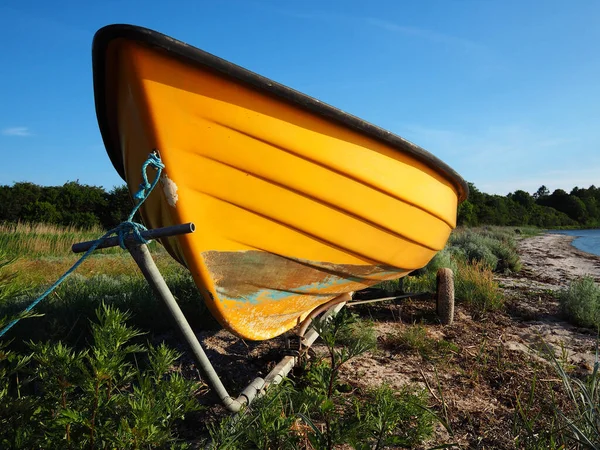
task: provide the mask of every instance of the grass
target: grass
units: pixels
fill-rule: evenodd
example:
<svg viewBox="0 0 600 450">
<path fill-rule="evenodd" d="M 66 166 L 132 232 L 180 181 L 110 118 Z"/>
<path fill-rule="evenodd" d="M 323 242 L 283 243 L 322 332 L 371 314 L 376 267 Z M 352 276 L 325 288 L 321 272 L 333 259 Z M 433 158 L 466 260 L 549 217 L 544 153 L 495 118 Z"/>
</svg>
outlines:
<svg viewBox="0 0 600 450">
<path fill-rule="evenodd" d="M 117 247 L 91 256 L 62 284 L 46 299 L 35 308 L 36 313 L 42 314 L 43 318 L 31 319 L 29 326 L 16 325 L 10 332 L 17 342 L 62 337 L 72 343 L 84 342 L 88 334 L 86 319 L 93 316 L 96 306 L 102 302 L 133 312 L 134 325 L 158 333 L 171 329 L 173 325 L 164 320 L 165 312 L 164 306 L 158 302 L 134 261 L 127 252 Z M 61 227 L 52 225 L 20 223 L 0 226 L 0 289 L 3 293 L 0 297 L 0 317 L 13 315 L 22 310 L 41 294 L 76 262 L 82 255 L 74 255 L 69 251 L 74 242 L 95 239 L 104 233 L 101 229 L 82 230 L 70 227 Z M 188 271 L 168 256 L 166 251 L 151 250 L 158 267 L 191 323 L 196 326 L 214 327 L 216 323 L 207 312 L 202 299 Z"/>
<path fill-rule="evenodd" d="M 414 324 L 403 328 L 400 332 L 392 334 L 386 338 L 386 344 L 395 349 L 414 351 L 420 354 L 423 359 L 430 361 L 434 361 L 445 360 L 454 353 L 458 353 L 460 349 L 457 345 L 449 341 L 442 339 L 434 339 L 428 335 L 426 327 L 421 324 Z"/>
<path fill-rule="evenodd" d="M 106 231 L 99 227 L 84 229 L 54 225 L 18 222 L 0 224 L 0 249 L 9 256 L 28 257 L 34 258 L 41 257 L 57 257 L 72 256 L 71 247 L 74 243 L 95 240 L 102 236 Z M 123 250 L 118 247 L 99 250 L 99 254 L 119 253 Z M 149 244 L 154 251 L 163 248 L 155 244 Z"/>
<path fill-rule="evenodd" d="M 556 357 L 554 348 L 543 342 L 540 351 L 542 357 L 549 361 L 560 384 L 555 385 L 554 389 L 548 389 L 536 375 L 532 379 L 529 391 L 523 394 L 517 394 L 515 412 L 515 426 L 516 442 L 520 448 L 532 449 L 559 448 L 588 449 L 600 449 L 600 365 L 597 354 L 592 373 L 584 376 L 571 374 L 567 370 L 563 361 Z"/>
<path fill-rule="evenodd" d="M 196 407 L 202 385 L 179 376 L 178 354 L 165 346 L 148 344 L 152 337 L 173 328 L 164 321 L 164 313 L 128 255 L 120 250 L 96 256 L 85 263 L 72 278 L 36 310 L 45 316 L 28 318 L 10 331 L 11 344 L 0 339 L 0 448 L 184 448 L 188 445 L 179 437 L 179 429 Z M 440 381 L 437 390 L 425 390 L 411 385 L 395 390 L 384 384 L 366 389 L 342 381 L 339 374 L 349 361 L 375 348 L 377 338 L 372 323 L 344 313 L 332 322 L 316 323 L 325 339 L 325 354 L 298 370 L 292 379 L 269 391 L 240 416 L 209 421 L 210 442 L 204 442 L 207 448 L 297 448 L 326 449 L 342 446 L 360 449 L 423 446 L 438 421 L 448 428 L 460 425 L 459 411 L 445 401 Z M 599 404 L 597 378 L 580 379 L 564 373 L 562 389 L 571 402 L 567 404 L 558 399 L 557 386 L 534 378 L 529 392 L 514 394 L 515 443 L 518 448 L 583 448 L 587 440 L 598 446 L 596 409 Z M 507 261 L 516 270 L 509 253 L 503 256 L 498 243 L 510 249 L 520 236 L 512 230 L 479 229 L 480 237 L 462 237 L 435 256 L 420 276 L 405 278 L 404 291 L 434 291 L 436 269 L 449 266 L 455 273 L 456 299 L 478 314 L 488 314 L 503 305 L 489 260 L 468 257 L 466 249 L 471 242 L 477 247 L 485 245 L 498 260 L 495 270 L 505 271 L 499 261 Z M 16 239 L 0 263 L 0 319 L 0 323 L 23 306 L 76 259 L 68 253 L 72 241 L 64 245 L 58 257 L 44 252 L 42 246 L 18 247 Z M 466 383 L 494 381 L 489 388 L 495 389 L 512 382 L 518 368 L 507 365 L 501 345 L 491 351 L 485 338 L 472 358 L 453 342 L 432 338 L 424 325 L 415 324 L 384 340 L 396 348 L 417 353 L 429 364 L 435 365 L 456 354 L 453 364 L 465 364 Z M 169 284 L 194 327 L 216 326 L 206 323 L 207 312 L 188 272 L 175 263 L 163 252 L 153 252 Z M 432 395 L 441 399 L 444 420 L 431 411 Z M 570 297 L 581 299 L 594 289 L 586 285 L 572 290 Z M 75 241 L 87 239 L 80 231 L 75 231 Z M 13 251 L 21 249 L 23 253 L 15 261 Z M 391 282 L 389 289 L 399 288 Z"/>
<path fill-rule="evenodd" d="M 141 275 L 128 276 L 124 274 L 112 277 L 102 274 L 86 277 L 75 273 L 62 284 L 45 300 L 36 307 L 35 311 L 44 317 L 30 319 L 26 324 L 17 324 L 11 331 L 11 336 L 18 341 L 32 340 L 37 342 L 45 338 L 56 339 L 61 338 L 67 340 L 73 344 L 85 342 L 89 334 L 86 318 L 94 316 L 94 311 L 101 302 L 134 313 L 131 323 L 142 329 L 151 330 L 155 334 L 167 332 L 173 329 L 173 324 L 165 318 L 167 313 L 163 304 L 157 300 L 148 284 Z M 216 323 L 205 307 L 203 300 L 189 273 L 181 269 L 168 273 L 165 279 L 191 325 L 204 328 L 214 328 Z M 0 301 L 0 317 L 15 314 L 25 308 L 40 293 L 40 289 L 30 289 L 29 294 Z"/>
<path fill-rule="evenodd" d="M 406 292 L 436 292 L 436 276 L 437 268 L 443 267 L 438 264 L 446 259 L 445 266 L 453 269 L 454 275 L 455 298 L 457 302 L 462 303 L 467 306 L 478 318 L 503 308 L 504 300 L 498 284 L 494 279 L 494 273 L 485 262 L 475 261 L 469 262 L 457 255 L 449 256 L 449 250 L 443 250 L 438 261 L 434 260 L 432 266 L 427 266 L 424 274 L 414 277 L 405 278 L 403 287 Z"/>
<path fill-rule="evenodd" d="M 585 276 L 570 282 L 567 288 L 561 290 L 558 296 L 562 311 L 568 319 L 570 321 L 580 326 L 594 328 L 600 328 L 600 287 L 591 276 Z"/>
<path fill-rule="evenodd" d="M 36 257 L 52 255 L 55 256 L 65 256 L 71 254 L 71 245 L 77 242 L 93 240 L 103 235 L 105 231 L 98 227 L 85 230 L 75 228 L 44 224 L 20 223 L 7 223 L 0 225 L 0 248 L 7 254 L 11 256 L 28 257 Z M 104 250 L 105 253 L 110 250 Z"/>
<path fill-rule="evenodd" d="M 460 262 L 458 266 L 458 271 L 455 278 L 455 294 L 456 298 L 465 303 L 479 317 L 502 308 L 504 304 L 504 299 L 498 285 L 494 280 L 492 271 L 482 262 L 475 262 L 471 264 Z"/>
</svg>

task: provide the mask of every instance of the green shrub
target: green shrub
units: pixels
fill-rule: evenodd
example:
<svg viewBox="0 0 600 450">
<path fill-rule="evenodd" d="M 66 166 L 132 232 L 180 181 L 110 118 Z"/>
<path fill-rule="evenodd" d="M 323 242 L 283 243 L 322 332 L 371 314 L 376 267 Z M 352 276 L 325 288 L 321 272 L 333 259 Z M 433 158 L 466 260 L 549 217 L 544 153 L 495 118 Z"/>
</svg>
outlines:
<svg viewBox="0 0 600 450">
<path fill-rule="evenodd" d="M 498 285 L 494 280 L 493 272 L 487 262 L 475 260 L 471 262 L 453 256 L 442 256 L 439 261 L 445 261 L 443 265 L 432 264 L 433 270 L 419 276 L 404 278 L 404 288 L 405 292 L 436 292 L 436 272 L 439 267 L 449 267 L 453 270 L 454 276 L 455 297 L 457 302 L 463 302 L 479 316 L 489 312 L 497 310 L 503 307 L 503 297 Z"/>
<path fill-rule="evenodd" d="M 352 446 L 357 449 L 379 449 L 390 446 L 396 447 L 413 447 L 431 436 L 433 432 L 433 425 L 435 417 L 428 410 L 426 406 L 428 395 L 426 390 L 406 387 L 399 392 L 395 392 L 386 384 L 369 390 L 364 401 L 357 401 L 355 406 L 357 413 L 356 419 L 357 425 L 353 430 L 351 437 Z"/>
<path fill-rule="evenodd" d="M 521 268 L 521 264 L 519 256 L 517 252 L 517 245 L 515 237 L 514 230 L 501 228 L 483 228 L 479 229 L 456 230 L 451 236 L 447 248 L 450 253 L 458 260 L 463 259 L 471 263 L 476 262 L 485 263 L 491 270 L 501 272 L 508 270 L 518 272 Z"/>
<path fill-rule="evenodd" d="M 486 279 L 476 282 L 474 272 L 464 268 L 468 265 L 477 265 L 477 271 L 482 273 L 484 268 L 497 272 L 517 272 L 521 270 L 522 266 L 517 250 L 517 244 L 514 229 L 495 227 L 475 229 L 457 229 L 450 237 L 447 246 L 436 254 L 425 267 L 402 279 L 402 291 L 407 292 L 436 292 L 436 273 L 441 268 L 450 268 L 457 278 L 461 277 L 461 270 L 466 273 L 467 279 L 463 284 L 463 297 L 467 298 L 469 303 L 476 298 L 484 298 L 485 292 L 474 293 L 473 290 L 480 287 L 488 291 L 488 305 L 494 309 L 494 305 L 498 303 L 497 294 L 490 291 L 498 291 L 492 287 L 486 288 L 489 283 Z M 400 283 L 397 279 L 380 283 L 376 287 L 383 289 L 391 295 L 400 290 Z"/>
<path fill-rule="evenodd" d="M 210 449 L 216 449 L 243 450 L 248 448 L 265 449 L 298 449 L 303 433 L 303 427 L 299 426 L 300 419 L 296 416 L 294 406 L 290 400 L 294 391 L 294 387 L 288 378 L 282 382 L 278 385 L 270 387 L 268 391 L 243 410 L 236 416 L 229 416 L 220 421 L 209 423 L 208 428 L 211 440 L 205 448 Z"/>
<path fill-rule="evenodd" d="M 353 410 L 339 383 L 339 371 L 347 362 L 363 353 L 376 348 L 376 336 L 371 323 L 358 321 L 357 316 L 344 309 L 329 319 L 319 318 L 314 320 L 313 325 L 321 337 L 327 350 L 326 356 L 312 361 L 304 377 L 293 387 L 288 384 L 286 388 L 277 387 L 254 405 L 247 408 L 238 420 L 229 420 L 227 424 L 209 427 L 212 441 L 210 448 L 244 449 L 249 448 L 292 448 L 301 441 L 305 444 L 301 448 L 332 449 L 336 445 L 346 443 L 355 424 L 351 419 Z M 344 346 L 338 345 L 343 341 Z"/>
<path fill-rule="evenodd" d="M 244 410 L 237 418 L 230 418 L 218 424 L 209 425 L 211 440 L 208 448 L 244 449 L 249 448 L 274 449 L 300 448 L 331 449 L 347 443 L 357 449 L 379 449 L 385 446 L 415 446 L 431 435 L 435 417 L 427 408 L 428 395 L 426 391 L 407 387 L 398 392 L 385 385 L 367 390 L 363 396 L 351 396 L 346 393 L 353 388 L 339 382 L 339 372 L 344 363 L 376 347 L 376 338 L 372 324 L 359 320 L 345 309 L 338 314 L 329 320 L 317 319 L 314 325 L 323 339 L 327 351 L 325 355 L 311 362 L 305 375 L 293 384 L 288 380 L 280 385 L 272 387 L 266 394 Z"/>
<path fill-rule="evenodd" d="M 405 277 L 403 287 L 405 292 L 409 293 L 413 293 L 430 292 L 432 293 L 436 291 L 436 277 L 435 273 L 428 273 L 418 276 Z"/>
<path fill-rule="evenodd" d="M 566 315 L 569 320 L 578 325 L 586 327 L 600 327 L 600 287 L 591 276 L 584 276 L 569 283 L 568 287 L 560 291 L 558 296 L 562 311 Z"/>
<path fill-rule="evenodd" d="M 522 266 L 520 258 L 514 247 L 509 246 L 505 243 L 500 241 L 494 241 L 490 243 L 490 249 L 497 259 L 497 263 L 495 269 L 498 272 L 506 272 L 504 271 L 518 272 L 521 270 Z"/>
<path fill-rule="evenodd" d="M 456 268 L 457 270 L 456 256 L 450 249 L 446 247 L 437 253 L 427 265 L 426 268 L 427 272 L 435 274 L 441 268 L 449 268 L 456 272 Z"/>
<path fill-rule="evenodd" d="M 193 395 L 197 387 L 196 382 L 186 380 L 172 368 L 179 354 L 163 345 L 157 347 L 132 344 L 132 340 L 141 335 L 139 331 L 125 325 L 129 315 L 111 307 L 103 305 L 97 309 L 97 323 L 92 324 L 93 345 L 85 350 L 77 351 L 61 343 L 30 343 L 32 353 L 26 356 L 18 356 L 13 353 L 0 352 L 0 373 L 4 386 L 0 385 L 0 447 L 8 448 L 152 448 L 183 444 L 174 433 L 174 427 L 187 413 L 198 409 L 199 405 Z M 132 364 L 132 356 L 147 353 L 147 358 L 136 359 L 136 364 Z M 28 385 L 32 380 L 37 384 L 35 391 Z"/>
<path fill-rule="evenodd" d="M 462 248 L 464 249 L 467 260 L 471 263 L 481 263 L 483 264 L 492 270 L 496 270 L 498 263 L 498 259 L 493 252 L 491 248 L 487 245 L 482 243 L 472 242 L 466 242 Z"/>
</svg>

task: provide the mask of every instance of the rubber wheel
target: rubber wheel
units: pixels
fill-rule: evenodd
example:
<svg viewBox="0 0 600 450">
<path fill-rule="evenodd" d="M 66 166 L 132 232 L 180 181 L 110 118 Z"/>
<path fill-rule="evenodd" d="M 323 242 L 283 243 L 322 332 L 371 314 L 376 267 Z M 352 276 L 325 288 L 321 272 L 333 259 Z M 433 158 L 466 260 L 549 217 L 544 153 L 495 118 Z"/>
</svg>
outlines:
<svg viewBox="0 0 600 450">
<path fill-rule="evenodd" d="M 443 325 L 449 325 L 453 323 L 454 317 L 454 303 L 455 299 L 454 292 L 454 279 L 452 270 L 448 268 L 440 268 L 437 273 L 437 284 L 436 299 L 437 313 L 440 320 Z"/>
</svg>

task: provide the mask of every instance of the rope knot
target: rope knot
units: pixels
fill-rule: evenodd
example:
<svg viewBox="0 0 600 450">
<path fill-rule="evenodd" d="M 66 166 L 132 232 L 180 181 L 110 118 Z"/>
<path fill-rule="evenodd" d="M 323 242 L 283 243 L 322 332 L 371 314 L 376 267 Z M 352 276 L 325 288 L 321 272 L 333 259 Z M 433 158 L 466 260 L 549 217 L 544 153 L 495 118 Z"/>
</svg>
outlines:
<svg viewBox="0 0 600 450">
<path fill-rule="evenodd" d="M 144 238 L 141 234 L 142 231 L 147 231 L 147 228 L 141 224 L 135 222 L 129 221 L 124 221 L 117 227 L 116 232 L 118 235 L 119 240 L 119 244 L 122 249 L 126 249 L 125 240 L 128 236 L 132 235 L 136 241 L 140 243 L 147 244 L 149 241 Z"/>
<path fill-rule="evenodd" d="M 155 182 L 159 180 L 162 171 L 165 167 L 161 160 L 158 156 L 156 152 L 149 153 L 148 159 L 144 163 L 141 170 L 142 174 L 143 181 L 139 186 L 139 190 L 134 194 L 134 198 L 141 203 L 145 199 L 152 189 L 155 183 L 151 184 L 148 180 L 146 170 L 148 166 L 154 167 L 158 172 L 156 177 Z"/>
</svg>

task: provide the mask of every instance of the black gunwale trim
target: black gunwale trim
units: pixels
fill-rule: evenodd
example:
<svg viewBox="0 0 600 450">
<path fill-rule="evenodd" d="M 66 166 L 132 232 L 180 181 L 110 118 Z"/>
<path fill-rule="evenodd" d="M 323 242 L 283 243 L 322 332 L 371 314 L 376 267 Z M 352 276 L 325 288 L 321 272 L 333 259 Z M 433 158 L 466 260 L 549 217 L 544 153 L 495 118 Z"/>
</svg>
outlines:
<svg viewBox="0 0 600 450">
<path fill-rule="evenodd" d="M 460 175 L 445 163 L 427 151 L 401 137 L 325 103 L 197 48 L 150 29 L 126 24 L 113 24 L 99 29 L 94 36 L 92 48 L 93 81 L 96 113 L 100 131 L 108 154 L 113 165 L 121 177 L 125 180 L 124 169 L 121 160 L 120 146 L 108 113 L 108 100 L 106 96 L 106 52 L 111 41 L 117 39 L 130 40 L 163 50 L 187 62 L 207 67 L 255 88 L 268 95 L 277 97 L 320 116 L 329 119 L 366 136 L 383 142 L 408 154 L 444 176 L 454 185 L 458 192 L 459 204 L 468 197 L 468 185 Z"/>
</svg>

